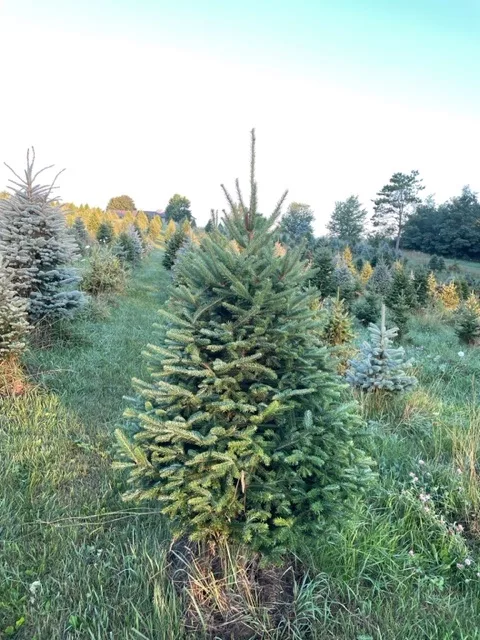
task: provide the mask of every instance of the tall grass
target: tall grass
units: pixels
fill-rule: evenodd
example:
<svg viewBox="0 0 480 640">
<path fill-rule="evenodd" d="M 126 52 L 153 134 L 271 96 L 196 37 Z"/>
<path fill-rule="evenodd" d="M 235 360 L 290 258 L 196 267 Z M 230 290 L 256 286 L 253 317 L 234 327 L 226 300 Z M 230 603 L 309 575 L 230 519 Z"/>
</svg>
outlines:
<svg viewBox="0 0 480 640">
<path fill-rule="evenodd" d="M 242 637 L 297 640 L 322 639 L 370 640 L 470 639 L 480 637 L 480 583 L 478 457 L 480 430 L 479 394 L 475 382 L 480 372 L 479 349 L 460 346 L 451 327 L 434 314 L 413 319 L 405 347 L 413 358 L 420 386 L 413 394 L 378 408 L 362 407 L 372 435 L 372 454 L 378 463 L 378 481 L 339 529 L 319 539 L 298 540 L 294 554 L 269 582 L 286 584 L 287 593 L 270 588 L 270 601 L 260 589 L 268 580 L 252 580 L 252 563 L 238 547 L 222 550 L 222 579 L 209 567 L 171 547 L 171 534 L 155 503 L 129 508 L 120 499 L 121 479 L 111 472 L 112 432 L 123 411 L 122 395 L 130 393 L 130 377 L 146 375 L 140 355 L 143 346 L 153 339 L 151 325 L 157 321 L 157 310 L 167 295 L 169 279 L 161 267 L 161 253 L 155 250 L 134 274 L 125 296 L 119 297 L 107 313 L 88 313 L 71 325 L 59 327 L 54 340 L 47 348 L 34 347 L 25 359 L 30 378 L 26 394 L 0 398 L 0 638 L 13 636 L 22 640 L 175 640 L 210 637 L 235 639 L 234 630 L 242 629 Z"/>
</svg>

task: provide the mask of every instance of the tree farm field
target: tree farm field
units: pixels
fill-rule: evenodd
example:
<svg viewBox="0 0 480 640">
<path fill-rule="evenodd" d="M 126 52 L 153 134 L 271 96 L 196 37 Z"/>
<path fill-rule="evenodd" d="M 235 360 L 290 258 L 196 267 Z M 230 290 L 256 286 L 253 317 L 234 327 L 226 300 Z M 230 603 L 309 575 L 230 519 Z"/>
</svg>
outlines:
<svg viewBox="0 0 480 640">
<path fill-rule="evenodd" d="M 22 397 L 1 399 L 0 452 L 3 468 L 1 491 L 0 635 L 5 638 L 166 639 L 200 637 L 184 628 L 183 602 L 172 586 L 166 567 L 170 538 L 169 527 L 154 501 L 138 507 L 121 501 L 122 482 L 111 469 L 113 432 L 123 413 L 122 396 L 131 393 L 131 378 L 142 372 L 141 350 L 152 340 L 152 323 L 158 322 L 157 311 L 168 295 L 169 277 L 162 267 L 163 252 L 156 249 L 137 268 L 125 294 L 111 303 L 107 317 L 80 316 L 67 328 L 59 326 L 55 344 L 46 348 L 32 346 L 24 357 L 30 389 Z M 414 317 L 407 352 L 414 357 L 419 386 L 407 399 L 381 408 L 374 416 L 373 431 L 379 477 L 350 520 L 346 520 L 326 545 L 321 539 L 310 539 L 295 551 L 308 568 L 307 577 L 296 585 L 293 603 L 295 615 L 290 629 L 265 626 L 267 638 L 478 638 L 480 592 L 477 563 L 479 523 L 475 518 L 480 499 L 476 466 L 480 433 L 480 414 L 475 380 L 480 375 L 480 355 L 471 349 L 461 358 L 455 333 L 431 313 Z M 242 615 L 255 618 L 254 605 Z"/>
</svg>

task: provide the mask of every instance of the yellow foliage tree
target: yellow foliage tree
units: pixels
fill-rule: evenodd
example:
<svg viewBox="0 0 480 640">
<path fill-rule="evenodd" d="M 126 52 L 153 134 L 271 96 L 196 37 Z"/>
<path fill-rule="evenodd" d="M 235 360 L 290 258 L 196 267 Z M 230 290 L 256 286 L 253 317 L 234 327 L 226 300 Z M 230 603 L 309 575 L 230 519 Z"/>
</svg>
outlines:
<svg viewBox="0 0 480 640">
<path fill-rule="evenodd" d="M 456 286 L 454 281 L 450 282 L 450 283 L 442 285 L 439 292 L 439 299 L 442 305 L 446 310 L 450 311 L 454 311 L 459 306 L 460 302 L 460 297 Z"/>
<path fill-rule="evenodd" d="M 148 229 L 148 234 L 151 239 L 155 241 L 155 240 L 159 240 L 162 233 L 162 222 L 160 216 L 156 215 L 151 219 Z"/>
<path fill-rule="evenodd" d="M 132 212 L 131 211 L 127 211 L 127 213 L 121 219 L 121 230 L 124 231 L 128 230 L 134 223 L 135 222 L 135 218 Z"/>
<path fill-rule="evenodd" d="M 360 273 L 360 279 L 364 286 L 365 285 L 366 285 L 370 279 L 373 273 L 373 268 L 370 263 L 371 262 L 366 261 L 363 266 Z"/>
<path fill-rule="evenodd" d="M 84 212 L 79 211 L 80 215 L 84 221 L 89 232 L 94 236 L 97 232 L 99 227 L 103 220 L 102 210 L 95 208 L 93 209 L 87 210 Z"/>
<path fill-rule="evenodd" d="M 465 307 L 470 310 L 474 312 L 478 315 L 480 315 L 480 300 L 473 291 L 472 291 L 468 298 L 466 299 L 465 303 Z"/>
<path fill-rule="evenodd" d="M 428 273 L 427 284 L 428 295 L 431 300 L 434 300 L 437 296 L 437 282 L 433 272 Z"/>
<path fill-rule="evenodd" d="M 149 220 L 147 215 L 142 211 L 138 211 L 137 215 L 136 216 L 136 222 L 139 229 L 144 233 L 146 232 L 149 227 Z"/>
<path fill-rule="evenodd" d="M 347 266 L 351 272 L 352 274 L 356 275 L 357 272 L 355 267 L 353 263 L 353 256 L 351 250 L 349 246 L 347 246 L 344 250 L 342 254 L 342 257 Z"/>
<path fill-rule="evenodd" d="M 168 223 L 166 228 L 165 235 L 165 240 L 168 241 L 173 234 L 174 234 L 176 230 L 176 226 L 175 222 L 171 219 Z"/>
</svg>

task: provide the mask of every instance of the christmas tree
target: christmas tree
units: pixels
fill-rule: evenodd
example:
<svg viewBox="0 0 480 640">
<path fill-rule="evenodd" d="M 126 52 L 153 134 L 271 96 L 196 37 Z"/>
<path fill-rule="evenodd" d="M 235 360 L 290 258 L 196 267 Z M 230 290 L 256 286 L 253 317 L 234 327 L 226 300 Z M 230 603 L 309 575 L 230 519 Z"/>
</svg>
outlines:
<svg viewBox="0 0 480 640">
<path fill-rule="evenodd" d="M 135 265 L 141 261 L 144 250 L 141 240 L 137 231 L 132 225 L 128 229 L 120 234 L 115 244 L 114 249 L 115 254 L 123 261 Z"/>
<path fill-rule="evenodd" d="M 332 281 L 336 291 L 338 292 L 341 298 L 348 302 L 352 300 L 358 287 L 357 281 L 347 263 L 342 259 L 340 259 L 332 275 Z"/>
<path fill-rule="evenodd" d="M 333 278 L 333 274 L 335 267 L 331 251 L 325 247 L 317 247 L 313 253 L 312 263 L 314 270 L 311 280 L 312 285 L 316 286 L 320 293 L 321 297 L 325 298 L 336 295 L 337 291 Z"/>
<path fill-rule="evenodd" d="M 387 265 L 383 260 L 380 260 L 375 267 L 372 275 L 368 283 L 369 289 L 380 296 L 385 297 L 389 292 L 392 282 L 392 276 L 391 271 Z"/>
<path fill-rule="evenodd" d="M 456 325 L 455 330 L 460 340 L 468 344 L 473 345 L 480 344 L 480 302 L 474 293 L 472 292 L 468 298 L 457 311 L 456 318 Z"/>
<path fill-rule="evenodd" d="M 112 225 L 109 221 L 105 221 L 100 224 L 96 234 L 96 239 L 100 244 L 107 245 L 111 244 L 114 238 L 114 230 Z"/>
<path fill-rule="evenodd" d="M 18 296 L 15 291 L 12 282 L 0 258 L 0 362 L 10 355 L 20 353 L 25 347 L 24 339 L 29 327 L 27 320 L 27 300 Z"/>
<path fill-rule="evenodd" d="M 0 200 L 0 254 L 3 258 L 6 270 L 12 279 L 13 286 L 18 295 L 27 300 L 29 317 L 34 321 L 47 317 L 51 318 L 72 315 L 84 302 L 83 294 L 71 286 L 80 280 L 69 266 L 76 255 L 76 243 L 67 228 L 64 214 L 58 203 L 58 198 L 52 198 L 55 181 L 48 187 L 36 183 L 37 176 L 45 170 L 34 171 L 35 154 L 33 149 L 27 153 L 27 167 L 23 178 L 10 169 L 16 178 L 11 180 L 13 194 L 8 200 Z"/>
<path fill-rule="evenodd" d="M 81 253 L 84 254 L 87 250 L 90 245 L 90 238 L 83 219 L 77 216 L 74 221 L 72 228 L 72 233 Z"/>
<path fill-rule="evenodd" d="M 188 236 L 182 225 L 174 233 L 170 238 L 167 243 L 163 260 L 163 264 L 165 268 L 170 270 L 175 262 L 176 257 L 177 253 L 183 244 L 187 239 Z"/>
<path fill-rule="evenodd" d="M 399 306 L 401 298 L 402 304 L 406 304 L 409 309 L 413 309 L 417 304 L 414 282 L 410 277 L 403 265 L 397 263 L 393 271 L 393 278 L 392 283 L 385 300 L 388 307 L 394 309 Z"/>
<path fill-rule="evenodd" d="M 364 342 L 358 358 L 350 361 L 350 368 L 347 372 L 346 378 L 350 384 L 364 392 L 373 393 L 397 393 L 409 391 L 414 388 L 417 382 L 415 377 L 406 375 L 403 369 L 409 367 L 411 363 L 405 359 L 405 352 L 402 347 L 394 348 L 391 343 L 397 335 L 397 328 L 386 329 L 385 322 L 385 305 L 382 305 L 380 326 L 373 324 L 369 325 L 370 342 Z"/>
<path fill-rule="evenodd" d="M 247 206 L 238 188 L 239 206 L 225 190 L 231 210 L 224 218 L 225 235 L 214 230 L 204 236 L 182 268 L 183 285 L 174 287 L 163 314 L 168 326 L 161 345 L 149 345 L 146 355 L 151 374 L 149 382 L 134 381 L 140 399 L 127 413 L 134 436 L 117 433 L 123 462 L 116 465 L 128 469 L 131 488 L 126 499 L 157 499 L 179 533 L 187 533 L 194 540 L 241 540 L 255 550 L 281 553 L 290 544 L 292 537 L 302 532 L 313 535 L 334 524 L 371 476 L 370 463 L 359 447 L 362 424 L 352 406 L 342 404 L 342 384 L 329 367 L 329 354 L 318 338 L 319 319 L 314 307 L 318 292 L 304 288 L 310 276 L 307 266 L 299 257 L 300 249 L 287 251 L 283 256 L 275 254 L 275 226 L 285 194 L 268 220 L 257 214 L 257 187 L 254 176 L 254 138 L 252 134 L 251 195 Z"/>
</svg>

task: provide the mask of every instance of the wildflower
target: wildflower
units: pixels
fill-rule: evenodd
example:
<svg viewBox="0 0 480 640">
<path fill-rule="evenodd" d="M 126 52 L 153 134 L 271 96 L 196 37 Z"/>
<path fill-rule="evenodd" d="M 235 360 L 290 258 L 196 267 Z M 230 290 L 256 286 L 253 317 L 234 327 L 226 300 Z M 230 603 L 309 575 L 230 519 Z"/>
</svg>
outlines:
<svg viewBox="0 0 480 640">
<path fill-rule="evenodd" d="M 34 581 L 34 582 L 30 584 L 29 589 L 32 594 L 35 595 L 35 594 L 42 586 L 40 581 Z"/>
<path fill-rule="evenodd" d="M 460 563 L 457 563 L 456 566 L 458 569 L 463 570 L 464 568 L 464 564 Z"/>
<path fill-rule="evenodd" d="M 466 355 L 465 354 L 463 351 L 459 351 L 458 354 L 459 357 L 462 358 Z"/>
<path fill-rule="evenodd" d="M 480 577 L 480 572 L 477 572 L 476 575 L 479 579 Z"/>
<path fill-rule="evenodd" d="M 432 497 L 428 494 L 420 493 L 419 498 L 424 503 L 430 500 L 431 498 Z"/>
<path fill-rule="evenodd" d="M 455 526 L 455 530 L 460 533 L 462 533 L 464 530 L 464 528 L 462 524 L 458 524 Z"/>
<path fill-rule="evenodd" d="M 456 470 L 458 474 L 462 474 L 462 470 L 460 468 L 456 468 L 458 469 Z"/>
<path fill-rule="evenodd" d="M 427 513 L 431 512 L 430 511 L 430 507 L 426 506 L 424 506 L 424 511 Z"/>
<path fill-rule="evenodd" d="M 464 561 L 464 563 L 466 566 L 470 566 L 472 564 L 472 560 L 470 558 L 466 558 Z"/>
<path fill-rule="evenodd" d="M 410 548 L 409 554 L 412 558 L 414 556 L 414 552 L 412 548 L 411 550 Z"/>
<path fill-rule="evenodd" d="M 424 460 L 420 459 L 419 461 L 419 465 L 425 465 L 425 464 Z"/>
<path fill-rule="evenodd" d="M 418 482 L 418 478 L 417 476 L 413 476 L 411 482 L 414 483 Z"/>
</svg>

